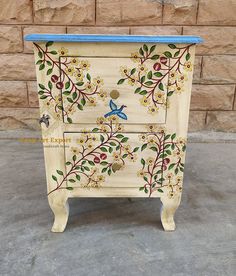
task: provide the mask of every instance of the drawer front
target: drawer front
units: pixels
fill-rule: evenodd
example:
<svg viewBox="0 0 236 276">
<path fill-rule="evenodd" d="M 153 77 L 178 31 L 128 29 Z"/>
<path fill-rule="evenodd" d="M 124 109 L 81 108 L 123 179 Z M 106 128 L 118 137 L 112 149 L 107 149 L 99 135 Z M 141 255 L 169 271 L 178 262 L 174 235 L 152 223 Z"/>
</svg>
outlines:
<svg viewBox="0 0 236 276">
<path fill-rule="evenodd" d="M 122 126 L 115 122 L 109 121 L 102 122 L 98 127 L 93 129 L 93 132 L 70 133 L 64 133 L 64 137 L 67 142 L 65 146 L 65 172 L 63 175 L 58 167 L 57 181 L 62 187 L 66 185 L 67 189 L 72 190 L 77 187 L 87 188 L 126 187 L 135 187 L 150 194 L 154 191 L 160 191 L 165 180 L 165 187 L 168 183 L 168 174 L 175 176 L 183 170 L 183 159 L 185 147 L 184 142 L 177 139 L 175 134 L 167 134 L 163 131 L 156 129 L 156 126 L 151 126 L 152 131 L 143 133 L 131 133 L 119 132 L 118 128 Z M 146 129 L 150 129 L 150 124 Z"/>
<path fill-rule="evenodd" d="M 121 118 L 125 124 L 150 123 L 165 123 L 166 111 L 166 101 L 168 76 L 159 82 L 160 78 L 151 75 L 155 61 L 151 60 L 146 61 L 145 65 L 138 65 L 129 58 L 99 57 L 60 57 L 61 69 L 70 74 L 70 80 L 65 85 L 67 89 L 62 89 L 62 98 L 64 113 L 64 123 L 95 123 L 98 116 L 109 116 L 112 112 Z M 146 75 L 150 72 L 148 79 Z M 162 73 L 159 70 L 158 75 Z M 118 109 L 120 112 L 116 113 Z"/>
</svg>

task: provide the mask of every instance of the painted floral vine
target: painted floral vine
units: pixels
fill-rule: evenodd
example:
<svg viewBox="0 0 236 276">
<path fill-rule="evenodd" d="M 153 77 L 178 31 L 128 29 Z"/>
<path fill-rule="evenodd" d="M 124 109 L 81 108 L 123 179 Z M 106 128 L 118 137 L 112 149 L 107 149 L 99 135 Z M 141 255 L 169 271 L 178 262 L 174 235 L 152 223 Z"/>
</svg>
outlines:
<svg viewBox="0 0 236 276">
<path fill-rule="evenodd" d="M 142 168 L 138 171 L 137 175 L 143 178 L 144 184 L 139 190 L 144 192 L 151 196 L 153 192 L 157 191 L 163 194 L 163 188 L 166 187 L 169 189 L 168 196 L 173 198 L 175 189 L 181 191 L 182 179 L 179 173 L 183 173 L 184 169 L 184 152 L 186 148 L 186 139 L 182 138 L 176 138 L 176 133 L 170 134 L 166 134 L 164 129 L 158 131 L 154 125 L 149 125 L 148 127 L 150 132 L 146 133 L 140 134 L 140 139 L 143 143 L 141 147 L 141 151 L 144 151 L 148 149 L 154 151 L 155 155 L 147 158 L 146 161 L 143 157 L 140 161 Z"/>
<path fill-rule="evenodd" d="M 180 94 L 183 90 L 184 84 L 188 77 L 185 72 L 192 71 L 193 66 L 190 61 L 191 55 L 189 50 L 192 45 L 181 47 L 174 44 L 169 44 L 170 51 L 166 51 L 160 55 L 155 53 L 156 45 L 149 47 L 145 44 L 139 49 L 139 52 L 132 53 L 131 56 L 132 61 L 138 65 L 130 69 L 129 67 L 123 65 L 120 69 L 122 78 L 116 83 L 120 85 L 126 82 L 130 85 L 135 87 L 134 93 L 142 96 L 140 99 L 140 103 L 147 108 L 149 114 L 156 114 L 159 110 L 160 107 L 168 106 L 167 96 L 170 96 L 174 93 Z M 149 60 L 153 61 L 153 65 L 152 69 L 148 68 L 147 64 Z M 168 92 L 164 91 L 168 88 Z"/>
<path fill-rule="evenodd" d="M 118 121 L 117 116 L 112 116 L 107 119 L 102 117 L 97 119 L 97 123 L 98 127 L 92 129 L 92 132 L 85 132 L 81 133 L 77 140 L 78 147 L 71 147 L 72 155 L 71 160 L 66 160 L 65 167 L 66 165 L 66 173 L 60 170 L 56 170 L 56 174 L 52 175 L 52 179 L 56 182 L 56 187 L 48 193 L 48 195 L 58 190 L 62 189 L 73 190 L 73 183 L 80 181 L 83 176 L 83 183 L 80 187 L 99 188 L 104 182 L 107 175 L 109 176 L 124 167 L 126 160 L 132 162 L 136 161 L 137 157 L 135 153 L 139 150 L 139 146 L 132 149 L 130 145 L 127 143 L 129 138 L 119 132 L 123 131 L 123 126 Z"/>
<path fill-rule="evenodd" d="M 82 111 L 86 105 L 95 106 L 97 99 L 104 101 L 108 94 L 102 89 L 104 83 L 102 79 L 98 76 L 94 78 L 88 72 L 90 65 L 87 60 L 80 60 L 75 57 L 67 57 L 69 50 L 63 47 L 58 51 L 49 49 L 53 44 L 53 42 L 47 42 L 44 47 L 41 46 L 35 43 L 34 44 L 38 51 L 38 59 L 36 63 L 39 67 L 38 71 L 47 70 L 46 74 L 51 77 L 47 84 L 39 84 L 39 89 L 38 93 L 41 100 L 46 100 L 48 105 L 52 105 L 59 118 L 61 113 L 68 123 L 72 123 L 71 115 L 77 110 Z M 54 96 L 52 91 L 55 88 L 61 92 Z M 55 55 L 60 55 L 60 60 L 54 58 Z M 62 96 L 64 100 L 64 107 L 62 104 Z M 58 68 L 57 72 L 54 68 Z"/>
</svg>

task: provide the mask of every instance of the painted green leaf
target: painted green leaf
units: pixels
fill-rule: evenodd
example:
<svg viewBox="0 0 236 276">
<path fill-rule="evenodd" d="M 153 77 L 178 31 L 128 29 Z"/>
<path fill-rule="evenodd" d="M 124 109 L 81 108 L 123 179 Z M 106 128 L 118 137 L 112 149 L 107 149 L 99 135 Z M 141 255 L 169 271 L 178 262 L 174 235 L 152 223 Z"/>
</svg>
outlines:
<svg viewBox="0 0 236 276">
<path fill-rule="evenodd" d="M 147 75 L 148 80 L 149 79 L 152 79 L 152 71 L 149 71 Z"/>
<path fill-rule="evenodd" d="M 165 135 L 164 140 L 165 140 L 169 139 L 171 135 L 169 134 L 167 135 Z"/>
<path fill-rule="evenodd" d="M 52 179 L 55 181 L 57 181 L 57 177 L 53 175 L 52 174 Z"/>
<path fill-rule="evenodd" d="M 171 151 L 169 150 L 164 151 L 167 153 L 165 154 L 171 155 Z"/>
<path fill-rule="evenodd" d="M 121 139 L 122 138 L 125 136 L 121 134 L 117 134 L 116 137 L 117 138 Z"/>
<path fill-rule="evenodd" d="M 142 178 L 147 182 L 148 182 L 148 178 L 145 176 Z"/>
<path fill-rule="evenodd" d="M 36 63 L 36 65 L 38 65 L 42 63 L 44 61 L 42 60 L 38 60 Z"/>
<path fill-rule="evenodd" d="M 77 97 L 77 93 L 75 92 L 73 92 L 72 97 L 72 98 L 74 101 Z"/>
<path fill-rule="evenodd" d="M 113 149 L 112 147 L 109 147 L 109 153 L 112 153 Z"/>
<path fill-rule="evenodd" d="M 94 128 L 93 127 L 92 132 L 98 132 L 100 130 L 98 128 Z"/>
<path fill-rule="evenodd" d="M 155 50 L 156 46 L 156 45 L 152 45 L 154 46 L 151 46 L 149 54 L 150 52 L 150 54 Z"/>
<path fill-rule="evenodd" d="M 108 143 L 112 146 L 116 146 L 116 144 L 117 143 L 113 142 Z"/>
<path fill-rule="evenodd" d="M 68 123 L 72 123 L 72 119 L 69 117 L 67 117 L 67 119 Z"/>
<path fill-rule="evenodd" d="M 125 80 L 126 79 L 120 79 L 117 83 L 118 85 L 122 84 Z"/>
<path fill-rule="evenodd" d="M 56 170 L 59 175 L 63 175 L 63 172 L 59 170 Z"/>
<path fill-rule="evenodd" d="M 148 190 L 145 186 L 144 192 L 147 193 L 148 193 Z"/>
<path fill-rule="evenodd" d="M 125 154 L 121 157 L 124 158 L 125 158 L 129 155 L 127 154 Z"/>
<path fill-rule="evenodd" d="M 78 104 L 77 107 L 79 110 L 83 110 L 83 106 L 80 104 Z"/>
<path fill-rule="evenodd" d="M 57 52 L 54 50 L 49 52 L 51 53 L 49 54 L 56 55 L 57 55 Z"/>
<path fill-rule="evenodd" d="M 73 190 L 75 188 L 71 187 L 66 187 L 67 190 Z"/>
<path fill-rule="evenodd" d="M 141 91 L 141 87 L 139 87 L 135 90 L 134 94 L 135 92 L 135 94 L 140 92 Z"/>
<path fill-rule="evenodd" d="M 174 172 L 176 173 L 174 174 L 178 174 L 179 170 L 177 167 Z"/>
<path fill-rule="evenodd" d="M 157 148 L 155 147 L 151 147 L 149 148 L 153 150 L 153 151 L 157 152 Z"/>
<path fill-rule="evenodd" d="M 164 91 L 164 88 L 163 83 L 160 83 L 158 86 L 158 88 L 162 91 Z"/>
<path fill-rule="evenodd" d="M 167 96 L 171 96 L 174 92 L 175 91 L 169 91 L 167 94 Z"/>
<path fill-rule="evenodd" d="M 42 60 L 43 54 L 40 50 L 38 53 L 39 58 L 41 58 Z"/>
<path fill-rule="evenodd" d="M 173 163 L 169 165 L 168 170 L 174 169 L 172 168 L 177 164 Z"/>
<path fill-rule="evenodd" d="M 103 152 L 107 152 L 108 151 L 106 147 L 102 147 L 99 149 Z"/>
<path fill-rule="evenodd" d="M 71 91 L 65 91 L 64 90 L 63 95 L 69 96 L 67 95 L 70 95 Z"/>
<path fill-rule="evenodd" d="M 140 81 L 142 84 L 145 80 L 145 76 L 142 76 Z"/>
<path fill-rule="evenodd" d="M 142 145 L 141 150 L 142 151 L 147 147 L 147 143 L 146 143 Z"/>
<path fill-rule="evenodd" d="M 121 143 L 123 143 L 127 142 L 129 138 L 128 137 L 124 137 L 121 141 Z"/>
<path fill-rule="evenodd" d="M 175 52 L 174 57 L 177 57 L 179 55 L 180 51 L 176 51 L 178 52 Z"/>
<path fill-rule="evenodd" d="M 103 161 L 100 163 L 102 166 L 106 166 L 108 163 L 109 162 Z"/>
<path fill-rule="evenodd" d="M 68 161 L 64 164 L 68 165 L 71 165 L 71 162 Z"/>
<path fill-rule="evenodd" d="M 171 145 L 170 144 L 166 144 L 164 147 L 164 149 L 166 149 L 170 147 Z"/>
<path fill-rule="evenodd" d="M 174 150 L 175 146 L 175 144 L 172 144 L 171 147 L 172 150 Z"/>
<path fill-rule="evenodd" d="M 77 157 L 76 155 L 73 155 L 72 159 L 74 160 L 72 161 L 76 161 Z"/>
<path fill-rule="evenodd" d="M 67 97 L 67 101 L 71 103 L 73 103 L 73 100 L 71 98 Z"/>
<path fill-rule="evenodd" d="M 45 68 L 45 64 L 41 64 L 39 67 L 39 70 L 43 70 Z"/>
<path fill-rule="evenodd" d="M 53 41 L 49 41 L 46 43 L 46 47 L 48 47 L 52 45 L 53 45 Z"/>
<path fill-rule="evenodd" d="M 39 91 L 38 92 L 39 95 L 43 95 L 44 93 L 45 92 L 41 90 Z"/>
<path fill-rule="evenodd" d="M 46 99 L 47 97 L 48 96 L 44 95 L 39 98 L 41 99 Z"/>
<path fill-rule="evenodd" d="M 41 89 L 45 89 L 45 86 L 42 84 L 38 84 Z"/>
<path fill-rule="evenodd" d="M 107 168 L 103 168 L 101 172 L 103 173 L 107 171 Z"/>
<path fill-rule="evenodd" d="M 134 68 L 132 69 L 130 74 L 132 75 L 136 72 L 136 68 Z"/>
<path fill-rule="evenodd" d="M 52 62 L 50 61 L 46 61 L 46 62 L 48 66 L 52 66 Z"/>
<path fill-rule="evenodd" d="M 70 86 L 70 82 L 69 81 L 65 83 L 65 89 L 68 89 Z"/>
<path fill-rule="evenodd" d="M 85 83 L 83 82 L 77 82 L 76 84 L 77 86 L 81 86 Z"/>
<path fill-rule="evenodd" d="M 144 53 L 142 48 L 142 46 L 139 50 L 140 55 L 142 55 L 143 57 Z"/>
<path fill-rule="evenodd" d="M 158 191 L 161 193 L 163 193 L 163 190 L 159 188 L 158 187 Z"/>
<path fill-rule="evenodd" d="M 86 101 L 83 97 L 81 100 L 81 104 L 84 106 L 86 103 Z"/>
<path fill-rule="evenodd" d="M 168 58 L 172 58 L 172 54 L 168 51 L 165 51 L 163 54 Z"/>
<path fill-rule="evenodd" d="M 108 175 L 110 176 L 112 172 L 110 168 L 108 171 Z"/>
<path fill-rule="evenodd" d="M 189 60 L 191 56 L 190 53 L 187 53 L 186 58 L 185 56 L 186 60 L 187 62 Z"/>
<path fill-rule="evenodd" d="M 140 187 L 139 190 L 139 191 L 143 191 L 144 189 L 144 187 Z"/>
<path fill-rule="evenodd" d="M 103 143 L 105 139 L 101 134 L 100 137 L 100 141 Z"/>
<path fill-rule="evenodd" d="M 85 169 L 83 170 L 90 171 L 90 168 L 86 166 L 82 167 Z"/>
<path fill-rule="evenodd" d="M 133 152 L 137 152 L 139 149 L 139 147 L 135 147 L 133 151 Z"/>
<path fill-rule="evenodd" d="M 183 153 L 186 149 L 186 145 L 185 144 L 182 148 Z"/>
<path fill-rule="evenodd" d="M 175 133 L 171 135 L 171 140 L 174 140 L 176 137 L 176 133 Z"/>
<path fill-rule="evenodd" d="M 51 90 L 53 86 L 51 81 L 48 81 L 48 88 Z"/>
<path fill-rule="evenodd" d="M 141 162 L 141 163 L 144 167 L 145 165 L 145 161 L 142 157 Z"/>
<path fill-rule="evenodd" d="M 158 55 L 153 55 L 151 58 L 151 60 L 155 60 L 159 59 L 160 56 Z"/>
<path fill-rule="evenodd" d="M 59 105 L 57 105 L 57 107 L 59 110 L 63 110 L 63 107 Z"/>
<path fill-rule="evenodd" d="M 145 43 L 143 46 L 144 51 L 148 52 L 146 51 L 148 51 L 148 47 Z"/>
<path fill-rule="evenodd" d="M 73 183 L 77 182 L 73 179 L 69 179 L 69 182 Z"/>
<path fill-rule="evenodd" d="M 145 85 L 149 86 L 153 84 L 153 82 L 152 81 L 148 81 L 144 83 L 146 84 Z"/>
<path fill-rule="evenodd" d="M 176 47 L 176 45 L 172 44 L 168 44 L 168 45 L 171 49 L 175 49 Z"/>
<path fill-rule="evenodd" d="M 94 166 L 96 164 L 92 161 L 90 160 L 88 161 L 89 165 Z"/>
<path fill-rule="evenodd" d="M 153 74 L 157 77 L 162 77 L 164 75 L 160 72 L 156 72 Z"/>
<path fill-rule="evenodd" d="M 142 91 L 138 94 L 142 95 L 146 95 L 148 92 L 145 90 Z"/>
<path fill-rule="evenodd" d="M 86 78 L 90 81 L 91 81 L 91 77 L 89 73 L 87 73 Z"/>
</svg>

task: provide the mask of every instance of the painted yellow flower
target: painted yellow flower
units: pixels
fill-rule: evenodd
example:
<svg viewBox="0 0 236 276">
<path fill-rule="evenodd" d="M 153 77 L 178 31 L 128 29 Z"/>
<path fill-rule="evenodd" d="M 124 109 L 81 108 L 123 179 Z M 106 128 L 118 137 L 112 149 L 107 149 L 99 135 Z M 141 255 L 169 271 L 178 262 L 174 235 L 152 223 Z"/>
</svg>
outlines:
<svg viewBox="0 0 236 276">
<path fill-rule="evenodd" d="M 170 199 L 174 197 L 174 192 L 172 191 L 171 190 L 168 194 L 168 198 Z"/>
<path fill-rule="evenodd" d="M 127 74 L 128 76 L 130 72 L 130 68 L 129 70 L 127 66 L 121 66 L 120 68 L 120 72 L 123 77 L 127 77 Z"/>
<path fill-rule="evenodd" d="M 93 142 L 99 141 L 98 140 L 97 136 L 91 135 L 91 137 L 89 139 Z"/>
<path fill-rule="evenodd" d="M 158 112 L 159 108 L 155 106 L 149 106 L 148 111 L 149 114 L 154 115 Z"/>
<path fill-rule="evenodd" d="M 166 176 L 167 180 L 169 180 L 169 181 L 173 179 L 173 173 L 168 173 Z"/>
<path fill-rule="evenodd" d="M 124 149 L 126 152 L 130 152 L 131 150 L 131 146 L 129 145 L 124 145 Z"/>
<path fill-rule="evenodd" d="M 184 156 L 183 152 L 180 151 L 180 150 L 177 150 L 173 151 L 173 156 L 177 157 L 178 158 L 182 158 Z"/>
<path fill-rule="evenodd" d="M 101 132 L 106 133 L 110 131 L 109 127 L 105 125 L 102 125 L 101 128 Z"/>
<path fill-rule="evenodd" d="M 59 55 L 64 56 L 68 54 L 68 49 L 67 49 L 63 47 L 60 47 L 62 48 L 58 51 Z"/>
<path fill-rule="evenodd" d="M 188 80 L 188 78 L 187 74 L 183 73 L 185 74 L 179 74 L 178 77 L 178 81 L 180 82 L 184 82 Z"/>
<path fill-rule="evenodd" d="M 89 62 L 86 60 L 81 60 L 80 65 L 80 66 L 82 70 L 87 70 L 85 71 L 89 70 L 90 66 Z"/>
<path fill-rule="evenodd" d="M 86 91 L 89 92 L 93 92 L 95 88 L 93 84 L 89 83 L 87 83 L 86 86 Z"/>
<path fill-rule="evenodd" d="M 86 141 L 86 137 L 80 136 L 81 137 L 76 140 L 77 144 L 83 145 L 83 143 L 84 145 Z"/>
<path fill-rule="evenodd" d="M 143 142 L 146 142 L 147 138 L 147 135 L 143 133 L 144 134 L 140 134 L 139 136 L 139 140 Z"/>
<path fill-rule="evenodd" d="M 116 124 L 115 127 L 115 129 L 114 130 L 119 132 L 124 131 L 124 126 L 123 125 L 119 123 L 120 124 Z"/>
<path fill-rule="evenodd" d="M 182 145 L 186 144 L 187 140 L 188 139 L 180 137 L 175 141 L 179 144 Z"/>
<path fill-rule="evenodd" d="M 155 138 L 157 137 L 153 136 L 148 138 L 148 143 L 149 145 L 153 145 L 156 144 L 157 139 Z"/>
<path fill-rule="evenodd" d="M 153 165 L 154 163 L 154 158 L 150 157 L 146 160 L 146 161 L 148 165 Z"/>
<path fill-rule="evenodd" d="M 71 147 L 71 152 L 75 155 L 79 153 L 79 149 L 76 147 Z"/>
<path fill-rule="evenodd" d="M 103 85 L 104 83 L 104 82 L 100 77 L 96 77 L 98 78 L 93 79 L 93 83 L 94 85 L 99 87 Z"/>
<path fill-rule="evenodd" d="M 60 104 L 62 100 L 61 96 L 55 96 L 55 102 L 56 104 Z"/>
<path fill-rule="evenodd" d="M 116 161 L 120 160 L 121 157 L 119 153 L 118 152 L 114 152 L 113 155 L 114 160 Z"/>
<path fill-rule="evenodd" d="M 135 77 L 130 77 L 128 80 L 128 84 L 132 86 L 134 86 L 136 84 L 137 80 Z"/>
<path fill-rule="evenodd" d="M 93 144 L 90 142 L 91 143 L 86 143 L 86 148 L 88 149 L 92 149 L 93 148 Z"/>
<path fill-rule="evenodd" d="M 75 76 L 77 81 L 80 82 L 83 80 L 84 76 L 84 74 L 80 71 L 78 71 L 74 73 L 74 77 Z"/>
<path fill-rule="evenodd" d="M 105 182 L 105 177 L 102 175 L 98 175 L 97 177 L 97 181 L 100 182 Z"/>
<path fill-rule="evenodd" d="M 87 101 L 89 106 L 96 106 L 96 99 L 94 97 L 90 97 L 88 100 L 89 101 Z"/>
<path fill-rule="evenodd" d="M 71 60 L 71 64 L 75 66 L 76 66 L 80 63 L 79 62 L 78 58 L 73 57 Z"/>
<path fill-rule="evenodd" d="M 178 192 L 182 192 L 182 186 L 177 185 L 176 188 L 177 193 Z"/>
<path fill-rule="evenodd" d="M 160 133 L 165 133 L 166 132 L 166 128 L 162 126 L 160 126 L 157 128 L 157 132 Z"/>
<path fill-rule="evenodd" d="M 138 171 L 137 174 L 138 177 L 142 177 L 146 175 L 145 174 L 144 169 L 143 171 L 142 169 Z"/>
<path fill-rule="evenodd" d="M 176 87 L 175 90 L 176 93 L 179 94 L 180 94 L 184 91 L 183 87 L 184 86 L 179 83 Z"/>
<path fill-rule="evenodd" d="M 135 154 L 129 154 L 128 157 L 129 160 L 133 162 L 135 162 L 137 159 L 137 155 Z"/>
<path fill-rule="evenodd" d="M 72 67 L 69 67 L 65 69 L 65 71 L 68 75 L 73 76 L 75 71 L 76 70 Z"/>
<path fill-rule="evenodd" d="M 146 106 L 148 106 L 150 103 L 150 98 L 148 98 L 145 96 L 144 96 L 139 100 L 141 104 L 141 105 Z"/>
<path fill-rule="evenodd" d="M 184 67 L 185 71 L 192 71 L 193 69 L 193 64 L 189 61 L 184 63 Z"/>
<path fill-rule="evenodd" d="M 105 123 L 106 119 L 103 117 L 99 117 L 98 119 L 97 117 L 96 123 L 99 125 L 101 125 Z"/>
<path fill-rule="evenodd" d="M 159 103 L 163 103 L 164 99 L 165 93 L 164 93 L 160 91 L 156 92 L 155 91 L 154 96 L 155 100 L 159 102 Z"/>
<path fill-rule="evenodd" d="M 134 62 L 139 62 L 140 60 L 140 58 L 138 52 L 134 52 L 136 53 L 131 53 L 131 60 Z"/>
<path fill-rule="evenodd" d="M 170 82 L 174 80 L 175 81 L 177 77 L 177 75 L 176 71 L 171 71 L 169 74 L 169 80 Z"/>
<path fill-rule="evenodd" d="M 177 184 L 178 183 L 179 183 L 183 181 L 183 177 L 181 176 L 180 176 L 176 177 Z"/>
<path fill-rule="evenodd" d="M 146 128 L 148 132 L 153 132 L 157 131 L 157 125 L 153 124 L 150 124 L 146 125 Z"/>
<path fill-rule="evenodd" d="M 111 115 L 113 116 L 109 116 L 108 119 L 110 121 L 114 123 L 117 123 L 118 121 L 118 119 L 116 115 Z"/>
<path fill-rule="evenodd" d="M 102 90 L 101 89 L 98 93 L 99 98 L 104 101 L 107 97 L 107 92 L 105 92 Z"/>
<path fill-rule="evenodd" d="M 73 107 L 69 107 L 69 109 L 67 111 L 68 114 L 72 115 L 76 112 L 75 111 L 74 105 Z"/>
<path fill-rule="evenodd" d="M 138 72 L 142 73 L 140 74 L 145 74 L 148 70 L 148 69 L 144 64 L 140 64 L 138 67 Z"/>
</svg>

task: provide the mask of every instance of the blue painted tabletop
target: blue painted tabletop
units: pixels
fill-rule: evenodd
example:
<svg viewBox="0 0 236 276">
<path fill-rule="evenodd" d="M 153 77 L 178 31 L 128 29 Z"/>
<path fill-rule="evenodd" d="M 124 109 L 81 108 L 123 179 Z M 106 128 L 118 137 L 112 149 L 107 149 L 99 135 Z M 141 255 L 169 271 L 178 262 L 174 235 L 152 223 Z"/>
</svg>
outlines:
<svg viewBox="0 0 236 276">
<path fill-rule="evenodd" d="M 23 38 L 27 41 L 43 41 L 66 42 L 104 42 L 125 43 L 123 42 L 130 43 L 185 43 L 190 44 L 194 43 L 195 44 L 202 43 L 203 39 L 198 36 L 160 36 L 138 35 L 97 35 L 63 34 L 28 34 Z"/>
</svg>

